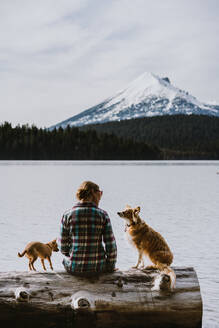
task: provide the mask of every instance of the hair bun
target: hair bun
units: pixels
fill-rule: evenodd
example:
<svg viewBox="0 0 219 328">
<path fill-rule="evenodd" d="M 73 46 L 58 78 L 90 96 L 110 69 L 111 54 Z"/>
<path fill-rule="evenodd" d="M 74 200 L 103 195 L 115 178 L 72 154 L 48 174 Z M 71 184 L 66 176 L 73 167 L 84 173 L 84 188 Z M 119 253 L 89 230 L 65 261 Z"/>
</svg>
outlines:
<svg viewBox="0 0 219 328">
<path fill-rule="evenodd" d="M 84 199 L 88 197 L 89 193 L 88 190 L 82 189 L 79 190 L 79 195 L 80 199 Z"/>
<path fill-rule="evenodd" d="M 96 184 L 90 181 L 86 181 L 82 183 L 77 191 L 76 196 L 79 200 L 85 200 L 83 201 L 89 200 L 92 196 L 92 192 L 99 189 L 99 186 Z"/>
</svg>

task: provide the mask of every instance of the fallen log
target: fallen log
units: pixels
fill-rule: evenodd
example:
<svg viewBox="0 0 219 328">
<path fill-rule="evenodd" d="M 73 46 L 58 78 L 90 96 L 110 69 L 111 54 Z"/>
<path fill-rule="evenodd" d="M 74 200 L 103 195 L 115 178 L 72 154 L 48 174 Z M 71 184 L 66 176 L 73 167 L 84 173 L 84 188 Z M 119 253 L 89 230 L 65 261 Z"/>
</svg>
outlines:
<svg viewBox="0 0 219 328">
<path fill-rule="evenodd" d="M 72 276 L 65 272 L 0 272 L 0 319 L 1 327 L 13 325 L 13 327 L 52 328 L 73 327 L 88 328 L 130 328 L 134 327 L 139 328 L 143 327 L 152 328 L 202 328 L 202 303 L 198 278 L 193 268 L 174 267 L 176 275 L 176 286 L 174 290 L 153 290 L 154 280 L 159 274 L 157 270 L 141 270 L 131 269 L 127 271 L 120 271 L 110 274 L 106 274 L 93 278 L 84 278 Z"/>
</svg>

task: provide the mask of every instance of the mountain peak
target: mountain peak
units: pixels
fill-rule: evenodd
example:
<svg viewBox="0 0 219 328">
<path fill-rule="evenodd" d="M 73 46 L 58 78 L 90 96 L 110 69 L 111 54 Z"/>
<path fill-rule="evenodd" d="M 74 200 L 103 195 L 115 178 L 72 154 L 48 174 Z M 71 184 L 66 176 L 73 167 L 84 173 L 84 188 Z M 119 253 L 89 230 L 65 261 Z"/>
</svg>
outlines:
<svg viewBox="0 0 219 328">
<path fill-rule="evenodd" d="M 119 91 L 112 97 L 106 99 L 101 103 L 82 112 L 81 113 L 51 127 L 50 129 L 61 127 L 65 128 L 67 125 L 74 126 L 80 126 L 90 124 L 104 123 L 110 121 L 117 121 L 141 117 L 162 115 L 189 114 L 210 115 L 219 116 L 219 106 L 215 105 L 209 105 L 201 102 L 187 92 L 184 91 L 172 85 L 168 77 L 162 78 L 152 73 L 145 72 L 128 84 L 126 88 Z"/>
<path fill-rule="evenodd" d="M 112 98 L 113 100 L 122 101 L 124 106 L 133 104 L 137 104 L 146 98 L 155 95 L 166 96 L 171 97 L 176 94 L 178 90 L 170 85 L 168 78 L 161 78 L 152 73 L 145 72 L 130 83 L 128 84 L 126 88 L 117 93 L 115 97 Z"/>
<path fill-rule="evenodd" d="M 169 78 L 168 77 L 164 77 L 163 79 L 162 77 L 162 80 L 169 83 L 170 84 L 171 83 Z"/>
</svg>

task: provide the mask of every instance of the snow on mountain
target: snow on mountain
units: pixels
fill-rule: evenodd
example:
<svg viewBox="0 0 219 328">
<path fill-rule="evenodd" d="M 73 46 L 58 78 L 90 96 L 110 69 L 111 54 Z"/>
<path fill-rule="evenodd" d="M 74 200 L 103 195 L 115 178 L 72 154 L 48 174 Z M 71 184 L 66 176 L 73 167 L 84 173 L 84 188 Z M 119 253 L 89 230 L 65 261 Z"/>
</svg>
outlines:
<svg viewBox="0 0 219 328">
<path fill-rule="evenodd" d="M 90 124 L 104 123 L 111 121 L 118 121 L 128 119 L 143 117 L 163 115 L 186 114 L 199 114 L 204 115 L 219 116 L 219 106 L 206 104 L 197 100 L 196 98 L 184 91 L 172 85 L 168 77 L 161 78 L 151 73 L 144 73 L 132 82 L 124 89 L 116 93 L 116 96 L 108 98 L 101 103 L 78 114 L 49 128 L 52 129 L 61 127 L 65 128 L 67 125 L 74 126 L 80 126 Z"/>
</svg>

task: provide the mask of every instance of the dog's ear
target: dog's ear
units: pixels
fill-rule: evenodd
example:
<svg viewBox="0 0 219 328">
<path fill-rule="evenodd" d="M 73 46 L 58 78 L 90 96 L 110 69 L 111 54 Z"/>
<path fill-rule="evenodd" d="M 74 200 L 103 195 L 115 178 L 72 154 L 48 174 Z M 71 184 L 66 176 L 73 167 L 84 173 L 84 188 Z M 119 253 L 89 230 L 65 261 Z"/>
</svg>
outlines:
<svg viewBox="0 0 219 328">
<path fill-rule="evenodd" d="M 138 214 L 140 211 L 140 207 L 139 206 L 137 207 L 134 209 L 133 208 L 133 213 L 132 217 L 134 222 L 137 223 L 139 220 Z"/>
<path fill-rule="evenodd" d="M 137 223 L 138 221 L 138 217 L 137 219 L 136 214 L 134 210 L 132 213 L 132 219 L 134 223 Z"/>
<path fill-rule="evenodd" d="M 135 214 L 138 214 L 140 211 L 140 206 L 136 207 L 134 210 Z"/>
<path fill-rule="evenodd" d="M 130 205 L 126 205 L 126 209 L 131 209 L 131 206 Z"/>
<path fill-rule="evenodd" d="M 56 244 L 57 238 L 53 240 L 52 243 L 55 244 Z"/>
</svg>

